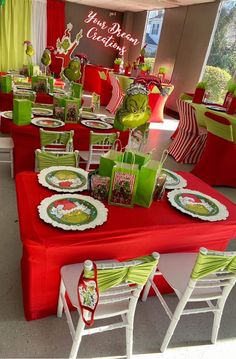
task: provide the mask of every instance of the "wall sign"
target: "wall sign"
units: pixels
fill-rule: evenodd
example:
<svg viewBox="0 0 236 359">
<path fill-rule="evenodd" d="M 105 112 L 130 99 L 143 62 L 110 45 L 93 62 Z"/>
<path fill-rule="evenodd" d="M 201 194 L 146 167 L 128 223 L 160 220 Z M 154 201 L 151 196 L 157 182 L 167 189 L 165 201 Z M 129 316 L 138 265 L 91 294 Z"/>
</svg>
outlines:
<svg viewBox="0 0 236 359">
<path fill-rule="evenodd" d="M 98 16 L 96 12 L 90 11 L 86 18 L 84 19 L 84 23 L 90 24 L 91 26 L 85 35 L 88 38 L 98 42 L 102 43 L 104 47 L 109 47 L 118 50 L 120 56 L 123 56 L 126 51 L 126 47 L 118 44 L 120 38 L 125 39 L 135 46 L 141 42 L 136 38 L 135 38 L 129 33 L 123 32 L 119 23 L 114 21 L 112 24 L 108 24 L 106 21 L 102 21 Z"/>
</svg>

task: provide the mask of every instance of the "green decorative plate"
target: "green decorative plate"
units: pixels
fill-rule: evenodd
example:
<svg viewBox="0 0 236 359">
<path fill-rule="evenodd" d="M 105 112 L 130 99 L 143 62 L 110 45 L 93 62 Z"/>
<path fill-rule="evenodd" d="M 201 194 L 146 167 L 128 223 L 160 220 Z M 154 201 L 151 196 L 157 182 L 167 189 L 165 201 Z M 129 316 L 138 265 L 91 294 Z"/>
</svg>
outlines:
<svg viewBox="0 0 236 359">
<path fill-rule="evenodd" d="M 113 126 L 110 124 L 97 120 L 82 120 L 81 123 L 82 124 L 87 127 L 96 129 L 101 130 L 111 129 Z"/>
<path fill-rule="evenodd" d="M 214 221 L 225 220 L 229 214 L 227 208 L 217 200 L 207 195 L 197 191 L 193 191 L 188 189 L 177 189 L 168 193 L 167 195 L 170 202 L 173 206 L 181 211 L 194 217 L 209 221 Z"/>
<path fill-rule="evenodd" d="M 36 116 L 52 116 L 53 114 L 53 110 L 45 108 L 38 108 L 34 107 L 36 108 L 32 108 L 32 113 Z"/>
<path fill-rule="evenodd" d="M 62 121 L 57 119 L 45 117 L 38 117 L 31 120 L 31 123 L 35 125 L 40 127 L 51 128 L 55 128 L 64 126 L 66 124 Z"/>
<path fill-rule="evenodd" d="M 31 88 L 31 84 L 25 83 L 17 83 L 15 84 L 17 89 L 23 89 L 30 90 Z"/>
<path fill-rule="evenodd" d="M 54 195 L 43 200 L 38 207 L 39 213 L 40 218 L 46 222 L 56 227 L 61 228 L 65 230 L 83 230 L 95 227 L 104 223 L 107 219 L 107 214 L 108 210 L 100 201 L 96 200 L 89 196 L 84 196 L 76 194 L 62 194 L 60 195 Z"/>
<path fill-rule="evenodd" d="M 67 166 L 53 166 L 48 168 L 43 169 L 38 175 L 39 183 L 48 188 L 54 190 L 58 192 L 64 192 L 68 193 L 79 192 L 87 189 L 88 177 L 88 173 L 84 169 Z"/>
<path fill-rule="evenodd" d="M 91 112 L 82 111 L 80 114 L 80 117 L 86 119 L 90 120 L 94 120 L 98 119 L 98 118 L 97 114 L 95 114 Z"/>
<path fill-rule="evenodd" d="M 168 189 L 174 189 L 186 187 L 187 183 L 187 182 L 183 177 L 176 173 L 172 171 L 165 169 L 163 169 L 162 171 L 162 175 L 164 173 L 166 176 L 166 181 L 165 188 Z"/>
</svg>

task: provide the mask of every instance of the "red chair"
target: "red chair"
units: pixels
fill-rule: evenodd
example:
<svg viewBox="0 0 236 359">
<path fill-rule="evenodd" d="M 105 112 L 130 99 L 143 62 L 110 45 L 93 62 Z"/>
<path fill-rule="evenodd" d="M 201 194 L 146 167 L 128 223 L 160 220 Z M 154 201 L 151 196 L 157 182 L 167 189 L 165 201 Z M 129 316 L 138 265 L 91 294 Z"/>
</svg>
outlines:
<svg viewBox="0 0 236 359">
<path fill-rule="evenodd" d="M 222 116 L 209 112 L 205 112 L 208 132 L 206 146 L 199 161 L 192 171 L 192 173 L 200 178 L 212 186 L 217 186 L 219 185 L 236 187 L 236 174 L 235 170 L 236 166 L 236 144 L 233 140 L 233 130 L 230 121 Z"/>
<path fill-rule="evenodd" d="M 180 120 L 177 133 L 173 141 L 170 145 L 168 150 L 170 155 L 178 162 L 185 163 L 197 163 L 200 157 L 205 146 L 207 135 L 207 129 L 198 126 L 195 114 L 195 109 L 187 102 L 179 99 L 177 102 L 177 106 L 180 116 Z"/>
</svg>

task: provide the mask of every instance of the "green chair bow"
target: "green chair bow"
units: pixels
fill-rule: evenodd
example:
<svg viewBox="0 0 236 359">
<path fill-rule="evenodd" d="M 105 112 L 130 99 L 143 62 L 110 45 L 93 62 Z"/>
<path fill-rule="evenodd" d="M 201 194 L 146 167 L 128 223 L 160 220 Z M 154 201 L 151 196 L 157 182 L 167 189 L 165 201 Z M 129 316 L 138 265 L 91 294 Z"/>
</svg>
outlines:
<svg viewBox="0 0 236 359">
<path fill-rule="evenodd" d="M 133 266 L 127 266 L 119 268 L 109 269 L 98 269 L 98 287 L 100 292 L 101 292 L 125 282 L 132 284 L 144 285 L 152 271 L 157 266 L 158 260 L 153 258 L 153 256 L 146 256 L 135 259 L 134 261 L 137 261 L 137 264 Z M 85 273 L 86 278 L 93 278 L 93 271 L 86 272 Z M 129 262 L 132 263 L 133 261 Z"/>
<path fill-rule="evenodd" d="M 42 150 L 43 148 L 44 150 L 46 146 L 55 146 L 54 149 L 60 146 L 64 146 L 66 151 L 73 151 L 73 139 L 74 131 L 60 131 L 62 132 L 56 131 L 48 131 L 41 129 L 40 130 L 40 142 Z"/>
<path fill-rule="evenodd" d="M 197 258 L 196 262 L 191 275 L 191 278 L 195 280 L 202 278 L 210 274 L 218 271 L 225 270 L 229 272 L 236 273 L 236 256 L 234 255 L 230 255 L 230 252 L 226 254 L 212 251 L 208 251 L 207 253 L 204 253 L 204 251 L 200 251 Z"/>
<path fill-rule="evenodd" d="M 67 166 L 78 167 L 79 159 L 79 151 L 69 152 L 68 153 L 62 152 L 53 153 L 51 152 L 36 150 L 36 161 L 37 165 L 36 166 L 37 170 L 41 171 L 42 169 L 47 168 L 53 166 Z"/>
</svg>

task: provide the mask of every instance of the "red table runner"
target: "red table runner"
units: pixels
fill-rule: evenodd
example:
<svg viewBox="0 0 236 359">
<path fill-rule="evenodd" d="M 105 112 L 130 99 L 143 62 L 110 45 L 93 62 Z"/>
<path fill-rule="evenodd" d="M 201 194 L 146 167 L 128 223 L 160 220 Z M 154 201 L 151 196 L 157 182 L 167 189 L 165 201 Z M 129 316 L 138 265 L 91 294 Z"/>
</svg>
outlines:
<svg viewBox="0 0 236 359">
<path fill-rule="evenodd" d="M 60 277 L 59 273 L 61 266 L 72 263 L 81 262 L 89 258 L 95 260 L 113 258 L 123 260 L 147 254 L 156 251 L 161 253 L 187 251 L 186 252 L 198 251 L 201 246 L 217 250 L 224 250 L 229 240 L 234 238 L 236 234 L 236 206 L 222 195 L 190 173 L 180 173 L 188 181 L 188 188 L 200 191 L 215 198 L 227 207 L 230 215 L 225 221 L 211 222 L 203 221 L 184 214 L 173 207 L 165 197 L 163 201 L 153 203 L 149 209 L 136 206 L 132 209 L 106 205 L 109 210 L 107 222 L 101 226 L 81 232 L 77 231 L 63 231 L 43 222 L 39 217 L 37 207 L 43 199 L 56 193 L 38 185 L 36 173 L 27 172 L 16 175 L 16 185 L 20 230 L 23 246 L 22 269 L 22 279 L 24 306 L 26 319 L 30 320 L 39 318 L 56 313 L 57 301 Z M 166 291 L 166 286 L 158 279 L 161 289 Z"/>
</svg>

